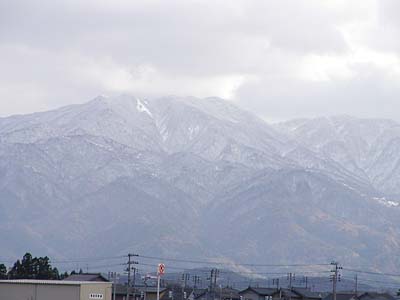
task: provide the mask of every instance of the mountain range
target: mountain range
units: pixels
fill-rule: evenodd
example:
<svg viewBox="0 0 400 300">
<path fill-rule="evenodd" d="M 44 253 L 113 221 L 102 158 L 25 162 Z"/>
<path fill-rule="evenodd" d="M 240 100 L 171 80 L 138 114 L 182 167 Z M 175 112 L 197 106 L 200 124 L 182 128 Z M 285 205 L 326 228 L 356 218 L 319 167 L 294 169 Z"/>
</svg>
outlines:
<svg viewBox="0 0 400 300">
<path fill-rule="evenodd" d="M 345 265 L 373 270 L 395 272 L 400 266 L 400 124 L 391 120 L 338 116 L 309 119 L 298 119 L 272 124 L 219 98 L 169 97 L 142 99 L 128 95 L 112 97 L 100 96 L 86 103 L 44 112 L 0 118 L 0 257 L 17 258 L 27 251 L 58 258 L 89 257 L 124 254 L 133 252 L 172 257 L 203 257 L 231 262 L 286 263 L 330 263 L 333 258 Z"/>
</svg>

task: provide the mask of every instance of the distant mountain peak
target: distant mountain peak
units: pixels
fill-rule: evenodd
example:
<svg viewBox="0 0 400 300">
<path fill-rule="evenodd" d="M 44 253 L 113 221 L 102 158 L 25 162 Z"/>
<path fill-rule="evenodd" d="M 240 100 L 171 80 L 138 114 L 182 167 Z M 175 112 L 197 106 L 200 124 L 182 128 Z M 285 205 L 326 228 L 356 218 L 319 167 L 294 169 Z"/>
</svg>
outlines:
<svg viewBox="0 0 400 300">
<path fill-rule="evenodd" d="M 189 252 L 198 257 L 209 255 L 226 258 L 226 261 L 257 261 L 268 264 L 278 261 L 329 262 L 333 255 L 346 265 L 376 264 L 391 272 L 400 266 L 395 254 L 400 251 L 400 205 L 398 201 L 400 193 L 400 127 L 396 122 L 360 119 L 347 116 L 294 120 L 271 126 L 251 113 L 219 98 L 165 97 L 144 99 L 131 95 L 99 96 L 89 102 L 42 113 L 0 119 L 0 240 L 7 240 L 7 246 L 0 249 L 0 256 L 25 251 L 27 247 L 42 254 L 61 253 L 68 257 L 84 257 L 125 253 L 128 249 L 160 256 L 182 255 Z M 104 248 L 104 236 L 108 241 Z"/>
</svg>

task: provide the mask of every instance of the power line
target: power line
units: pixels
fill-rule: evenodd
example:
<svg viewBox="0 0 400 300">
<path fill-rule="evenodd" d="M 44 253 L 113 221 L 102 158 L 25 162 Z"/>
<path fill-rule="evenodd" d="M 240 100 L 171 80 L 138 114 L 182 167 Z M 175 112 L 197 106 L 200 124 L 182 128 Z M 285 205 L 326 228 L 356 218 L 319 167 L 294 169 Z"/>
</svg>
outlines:
<svg viewBox="0 0 400 300">
<path fill-rule="evenodd" d="M 358 277 L 357 276 L 357 280 L 358 282 L 367 283 L 381 283 L 385 284 L 394 285 L 397 287 L 399 286 L 399 282 L 393 281 L 385 281 L 370 279 L 364 279 L 366 278 L 361 279 Z M 344 279 L 349 280 L 355 280 L 354 278 L 348 277 L 343 277 Z"/>
<path fill-rule="evenodd" d="M 223 270 L 219 270 L 220 275 L 221 274 L 227 274 L 248 275 L 283 275 L 287 275 L 287 272 L 259 272 L 245 271 Z M 302 271 L 304 272 L 299 272 L 299 274 L 323 274 L 330 273 L 330 271 Z M 186 271 L 191 270 L 187 268 L 168 266 L 168 269 L 170 269 L 182 271 Z M 194 273 L 198 273 L 209 274 L 211 270 L 203 270 L 191 269 Z M 157 266 L 157 265 L 154 264 L 150 264 L 139 262 L 139 265 L 146 266 L 154 267 L 154 271 Z"/>
<path fill-rule="evenodd" d="M 126 257 L 128 256 L 122 255 L 120 256 L 98 257 L 93 257 L 79 258 L 60 260 L 51 260 L 50 258 L 50 263 L 55 264 L 60 264 L 79 263 L 83 263 L 101 261 L 112 260 L 121 259 Z M 0 262 L 5 263 L 3 262 L 10 263 L 14 263 L 18 260 L 22 261 L 22 258 L 18 258 L 14 260 L 10 259 L 0 259 Z"/>
<path fill-rule="evenodd" d="M 217 261 L 204 260 L 186 259 L 180 259 L 164 257 L 148 256 L 142 255 L 138 256 L 145 259 L 156 260 L 173 261 L 177 262 L 181 262 L 199 264 L 203 264 L 224 265 L 234 265 L 243 266 L 264 267 L 300 267 L 321 266 L 328 266 L 331 265 L 326 263 L 322 264 L 318 263 L 312 264 L 266 264 L 244 263 L 234 263 L 236 262 L 229 263 Z"/>
<path fill-rule="evenodd" d="M 109 257 L 103 257 L 85 258 L 80 258 L 68 260 L 51 260 L 51 263 L 63 264 L 72 263 L 83 263 L 88 262 L 103 261 L 108 260 L 121 259 L 127 257 L 125 256 L 113 256 Z"/>
<path fill-rule="evenodd" d="M 93 266 L 89 265 L 90 269 L 99 269 L 111 267 L 121 266 L 125 266 L 127 264 L 125 263 L 120 263 L 118 264 L 113 264 L 99 265 L 95 265 Z"/>
<path fill-rule="evenodd" d="M 385 276 L 400 277 L 400 274 L 383 273 L 379 272 L 367 271 L 352 269 L 348 268 L 344 268 L 342 269 L 348 271 L 353 272 L 367 274 L 372 275 Z"/>
</svg>

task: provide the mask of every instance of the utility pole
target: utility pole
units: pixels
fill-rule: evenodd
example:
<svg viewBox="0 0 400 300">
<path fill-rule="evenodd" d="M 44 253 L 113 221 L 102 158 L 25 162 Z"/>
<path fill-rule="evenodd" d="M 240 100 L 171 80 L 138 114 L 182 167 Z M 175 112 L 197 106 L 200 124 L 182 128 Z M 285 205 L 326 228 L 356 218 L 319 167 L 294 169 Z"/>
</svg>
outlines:
<svg viewBox="0 0 400 300">
<path fill-rule="evenodd" d="M 134 267 L 132 268 L 133 272 L 133 280 L 132 284 L 133 288 L 134 300 L 136 300 L 135 284 L 136 280 L 136 273 L 137 269 Z"/>
<path fill-rule="evenodd" d="M 210 279 L 209 293 L 214 299 L 215 297 L 215 293 L 217 281 L 217 278 L 219 274 L 219 270 L 217 269 L 213 269 L 211 270 Z"/>
<path fill-rule="evenodd" d="M 133 264 L 138 264 L 138 262 L 134 261 L 131 260 L 132 257 L 137 256 L 139 255 L 137 254 L 130 254 L 129 252 L 128 256 L 128 260 L 127 264 L 128 266 L 126 270 L 128 273 L 128 278 L 127 289 L 126 300 L 129 300 L 130 295 L 131 277 L 131 270 L 135 269 L 134 268 L 130 266 Z"/>
<path fill-rule="evenodd" d="M 146 300 L 147 296 L 147 281 L 149 278 L 149 276 L 147 275 L 145 275 L 144 280 L 144 284 L 145 288 L 143 300 Z"/>
<path fill-rule="evenodd" d="M 279 278 L 274 278 L 272 284 L 275 285 L 276 283 L 276 287 L 278 291 L 279 289 Z"/>
<path fill-rule="evenodd" d="M 209 288 L 211 294 L 213 283 L 213 281 L 214 269 L 211 269 L 210 274 L 210 279 L 209 277 L 210 281 Z"/>
<path fill-rule="evenodd" d="M 330 263 L 333 267 L 333 270 L 331 270 L 332 274 L 331 276 L 332 286 L 333 300 L 336 300 L 336 296 L 337 282 L 340 281 L 340 277 L 339 270 L 343 269 L 342 268 L 341 266 L 338 266 L 338 262 L 334 261 Z"/>
<path fill-rule="evenodd" d="M 214 274 L 214 289 L 216 287 L 217 283 L 217 278 L 219 275 L 219 270 L 217 269 L 215 269 Z"/>
<path fill-rule="evenodd" d="M 113 287 L 112 292 L 113 290 L 113 295 L 112 299 L 115 300 L 116 298 L 116 292 L 117 276 L 118 276 L 116 272 L 111 272 L 110 274 L 109 272 L 109 277 L 111 273 L 111 277 L 113 281 Z"/>
<path fill-rule="evenodd" d="M 186 273 L 182 273 L 182 285 L 185 289 L 187 285 L 187 281 L 190 280 L 190 274 Z"/>
<path fill-rule="evenodd" d="M 358 276 L 359 275 L 355 274 L 355 297 L 359 296 L 358 295 Z"/>
<path fill-rule="evenodd" d="M 295 274 L 291 273 L 288 273 L 287 278 L 288 281 L 289 279 L 289 300 L 291 300 L 292 288 L 292 280 L 295 281 Z"/>
<path fill-rule="evenodd" d="M 195 274 L 192 278 L 194 285 L 194 289 L 195 289 L 197 288 L 200 281 L 200 276 L 196 275 Z"/>
<path fill-rule="evenodd" d="M 216 270 L 212 269 L 211 270 L 210 279 L 209 292 L 207 298 L 209 300 L 210 300 L 214 297 L 212 296 L 213 294 L 213 287 L 214 275 L 214 271 Z"/>
<path fill-rule="evenodd" d="M 185 291 L 187 283 L 187 282 L 190 278 L 190 274 L 184 273 L 182 273 L 182 299 L 187 299 L 183 296 L 185 296 Z"/>
</svg>

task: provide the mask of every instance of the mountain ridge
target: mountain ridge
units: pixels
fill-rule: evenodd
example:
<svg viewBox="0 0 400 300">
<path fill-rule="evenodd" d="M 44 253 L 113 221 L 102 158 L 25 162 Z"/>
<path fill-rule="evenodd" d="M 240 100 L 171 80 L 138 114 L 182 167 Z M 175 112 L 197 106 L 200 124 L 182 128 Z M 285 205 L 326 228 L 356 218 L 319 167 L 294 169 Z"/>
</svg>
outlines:
<svg viewBox="0 0 400 300">
<path fill-rule="evenodd" d="M 29 115 L 0 118 L 0 211 L 4 212 L 0 224 L 0 238 L 9 240 L 7 247 L 0 249 L 0 258 L 28 250 L 21 247 L 22 240 L 34 249 L 56 257 L 78 257 L 93 255 L 93 244 L 97 255 L 123 254 L 129 250 L 178 257 L 189 250 L 194 256 L 223 257 L 236 261 L 248 260 L 260 262 L 330 260 L 335 257 L 353 265 L 367 264 L 380 270 L 393 271 L 400 265 L 400 260 L 393 256 L 400 247 L 400 211 L 396 204 L 400 179 L 397 163 L 400 158 L 397 141 L 400 137 L 396 122 L 373 120 L 356 122 L 354 118 L 332 117 L 331 121 L 306 119 L 270 124 L 220 99 L 214 98 L 203 99 L 171 97 L 144 99 L 124 95 L 111 98 L 99 97 L 87 103 Z M 105 235 L 110 241 L 106 247 L 101 246 Z M 376 242 L 383 246 L 381 253 L 377 250 Z M 300 245 L 303 250 L 293 250 L 293 245 Z M 332 132 L 343 133 L 343 137 Z M 372 161 L 365 163 L 365 157 Z"/>
</svg>

